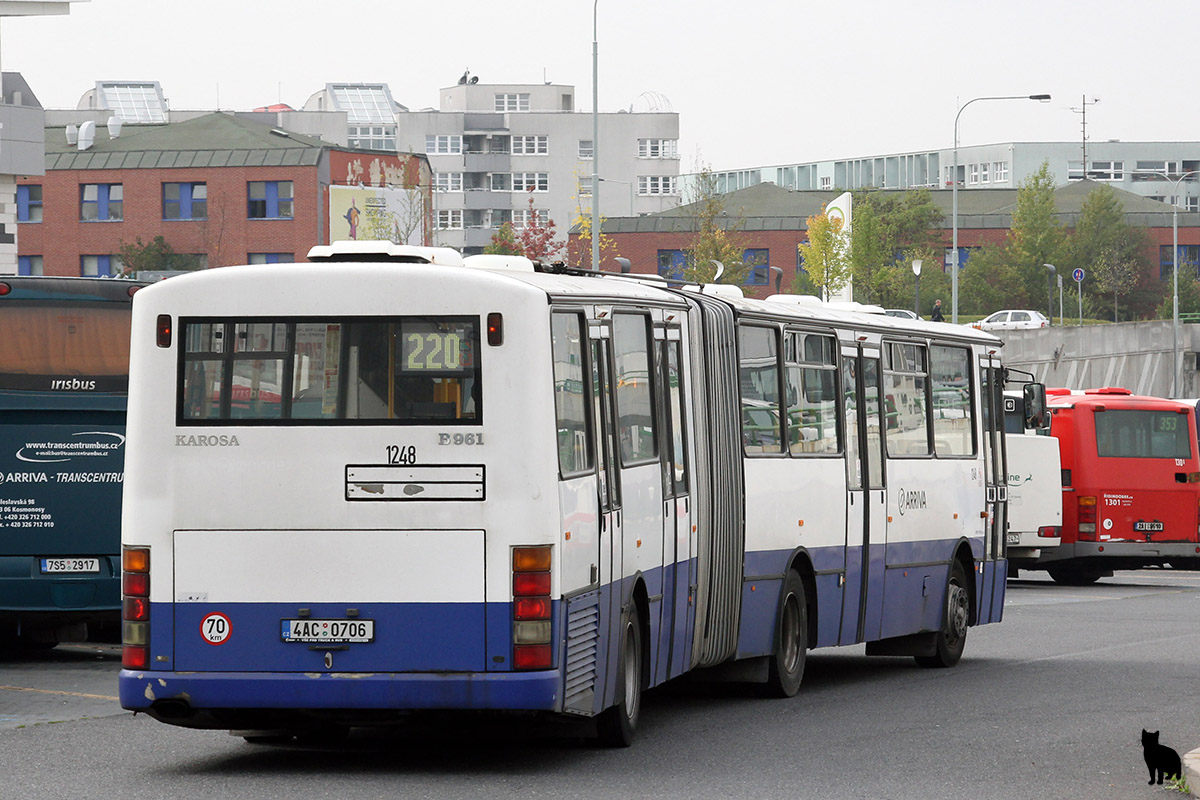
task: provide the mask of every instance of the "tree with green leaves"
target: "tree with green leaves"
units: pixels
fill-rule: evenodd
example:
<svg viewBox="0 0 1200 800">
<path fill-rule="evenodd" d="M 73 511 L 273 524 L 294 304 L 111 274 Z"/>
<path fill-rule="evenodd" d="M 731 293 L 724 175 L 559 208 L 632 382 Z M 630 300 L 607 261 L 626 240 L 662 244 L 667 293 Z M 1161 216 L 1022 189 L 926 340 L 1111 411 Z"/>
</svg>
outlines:
<svg viewBox="0 0 1200 800">
<path fill-rule="evenodd" d="M 941 281 L 942 270 L 933 270 L 934 263 L 941 265 L 943 248 L 940 237 L 942 213 L 934 203 L 928 189 L 908 190 L 902 194 L 872 190 L 862 190 L 854 193 L 851 257 L 855 299 L 860 302 L 907 307 L 913 291 L 914 277 L 910 269 L 913 259 L 921 259 L 930 270 L 922 273 L 922 279 L 932 288 Z"/>
<path fill-rule="evenodd" d="M 1028 176 L 1018 187 L 1016 206 L 1006 244 L 1008 263 L 1013 267 L 1023 289 L 1024 298 L 1042 297 L 1046 290 L 1048 272 L 1044 264 L 1064 264 L 1067 252 L 1067 237 L 1056 215 L 1054 175 L 1050 172 L 1048 161 L 1044 161 L 1038 171 Z"/>
<path fill-rule="evenodd" d="M 686 195 L 683 210 L 691 221 L 693 234 L 688 248 L 690 252 L 688 265 L 684 270 L 684 279 L 701 283 L 712 282 L 716 275 L 718 262 L 725 267 L 719 278 L 720 283 L 741 284 L 754 264 L 745 263 L 744 255 L 748 245 L 742 232 L 745 222 L 744 217 L 738 214 L 731 222 L 726 207 L 726 196 L 717 190 L 716 178 L 709 166 L 705 165 L 698 172 Z"/>
<path fill-rule="evenodd" d="M 483 248 L 483 253 L 501 255 L 523 255 L 522 250 L 511 222 L 504 222 L 493 236 L 491 242 Z"/>
<path fill-rule="evenodd" d="M 122 243 L 117 250 L 122 263 L 122 274 L 127 276 L 150 271 L 191 271 L 201 269 L 204 264 L 198 255 L 177 253 L 162 235 L 158 235 L 145 244 L 138 236 L 133 244 Z"/>
<path fill-rule="evenodd" d="M 1147 257 L 1149 239 L 1144 229 L 1127 224 L 1122 204 L 1112 186 L 1102 184 L 1091 190 L 1085 198 L 1070 243 L 1067 269 L 1061 271 L 1064 275 L 1076 268 L 1082 268 L 1092 280 L 1085 282 L 1085 288 L 1102 296 L 1105 306 L 1111 298 L 1115 314 L 1119 296 L 1131 296 L 1139 287 L 1151 293 L 1148 298 L 1140 298 L 1140 308 L 1136 310 L 1127 304 L 1127 313 L 1149 314 L 1163 289 L 1153 272 L 1153 266 Z"/>
<path fill-rule="evenodd" d="M 798 245 L 799 254 L 805 271 L 822 299 L 827 299 L 846 285 L 851 277 L 851 268 L 848 237 L 842 233 L 843 222 L 840 216 L 830 218 L 823 207 L 822 213 L 807 218 L 807 241 Z"/>
</svg>

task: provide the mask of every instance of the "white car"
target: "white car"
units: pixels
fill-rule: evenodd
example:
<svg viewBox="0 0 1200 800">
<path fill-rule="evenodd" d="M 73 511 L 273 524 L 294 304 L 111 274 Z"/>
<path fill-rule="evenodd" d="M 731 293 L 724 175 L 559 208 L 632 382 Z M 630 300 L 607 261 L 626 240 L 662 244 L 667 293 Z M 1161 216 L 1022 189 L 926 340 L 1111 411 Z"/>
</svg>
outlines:
<svg viewBox="0 0 1200 800">
<path fill-rule="evenodd" d="M 916 320 L 921 318 L 913 311 L 905 309 L 885 309 L 884 312 L 887 316 L 897 317 Z"/>
<path fill-rule="evenodd" d="M 1038 311 L 1025 309 L 1026 310 L 1006 310 L 998 311 L 976 322 L 968 323 L 970 327 L 988 331 L 1044 328 L 1049 326 L 1049 320 Z"/>
</svg>

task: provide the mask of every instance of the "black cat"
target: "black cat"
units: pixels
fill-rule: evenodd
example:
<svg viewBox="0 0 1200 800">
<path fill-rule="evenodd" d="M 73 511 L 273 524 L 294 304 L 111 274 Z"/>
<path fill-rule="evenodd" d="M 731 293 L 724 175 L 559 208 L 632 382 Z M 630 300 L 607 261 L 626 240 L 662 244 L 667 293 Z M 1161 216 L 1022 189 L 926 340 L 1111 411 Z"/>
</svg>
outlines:
<svg viewBox="0 0 1200 800">
<path fill-rule="evenodd" d="M 1149 784 L 1162 784 L 1165 777 L 1179 778 L 1182 774 L 1182 768 L 1180 756 L 1175 750 L 1159 743 L 1159 731 L 1151 733 L 1143 729 L 1141 739 L 1144 752 L 1144 756 L 1150 775 Z"/>
</svg>

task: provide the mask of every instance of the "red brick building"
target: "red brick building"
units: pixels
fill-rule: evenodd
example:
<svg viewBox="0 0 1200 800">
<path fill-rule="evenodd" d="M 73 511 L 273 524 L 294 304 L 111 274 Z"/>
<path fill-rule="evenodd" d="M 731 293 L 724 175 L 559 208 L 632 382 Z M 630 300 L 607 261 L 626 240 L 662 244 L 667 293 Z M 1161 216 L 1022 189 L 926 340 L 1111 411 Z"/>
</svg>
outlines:
<svg viewBox="0 0 1200 800">
<path fill-rule="evenodd" d="M 730 225 L 741 218 L 748 256 L 781 270 L 783 291 L 788 291 L 800 266 L 797 245 L 807 240 L 807 218 L 817 214 L 841 192 L 787 190 L 769 182 L 725 194 L 725 206 Z M 683 207 L 658 214 L 604 220 L 603 236 L 615 245 L 615 255 L 630 259 L 633 272 L 663 274 L 683 263 L 692 238 L 691 219 Z M 969 264 L 970 251 L 986 243 L 1002 243 L 1009 232 L 1018 189 L 973 189 L 959 191 L 958 243 L 964 268 Z M 1146 229 L 1153 251 L 1150 259 L 1160 266 L 1159 274 L 1148 278 L 1170 278 L 1175 207 L 1116 188 L 1128 224 Z M 1062 226 L 1073 229 L 1086 195 L 1099 184 L 1092 181 L 1076 181 L 1055 190 L 1055 203 Z M 1180 211 L 1178 215 L 1181 271 L 1188 264 L 1194 273 L 1200 262 L 1200 213 Z M 942 235 L 948 263 L 952 240 L 952 191 L 947 189 L 930 191 L 934 203 L 942 212 Z M 763 297 L 775 291 L 775 282 L 767 269 L 756 269 L 743 287 L 748 296 Z M 571 234 L 573 252 L 578 252 L 576 233 Z M 603 269 L 615 269 L 610 263 Z"/>
<path fill-rule="evenodd" d="M 109 275 L 121 273 L 120 247 L 162 236 L 176 253 L 196 255 L 207 266 L 302 260 L 312 246 L 348 236 L 349 213 L 331 214 L 331 187 L 340 187 L 341 199 L 360 197 L 355 209 L 383 208 L 387 194 L 398 194 L 413 202 L 413 220 L 386 227 L 412 243 L 429 244 L 432 227 L 431 175 L 426 157 L 346 148 L 226 113 L 213 113 L 178 123 L 78 130 L 71 143 L 64 128 L 46 129 L 46 174 L 18 179 L 18 264 L 21 274 L 70 275 Z"/>
</svg>

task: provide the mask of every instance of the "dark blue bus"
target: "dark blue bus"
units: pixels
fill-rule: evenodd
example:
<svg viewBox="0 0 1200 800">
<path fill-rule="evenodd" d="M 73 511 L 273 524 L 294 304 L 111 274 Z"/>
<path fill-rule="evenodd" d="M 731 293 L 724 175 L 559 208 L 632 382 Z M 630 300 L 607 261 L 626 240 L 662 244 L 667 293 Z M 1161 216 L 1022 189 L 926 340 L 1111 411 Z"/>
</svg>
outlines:
<svg viewBox="0 0 1200 800">
<path fill-rule="evenodd" d="M 120 527 L 128 373 L 131 298 L 143 283 L 117 279 L 0 276 L 0 643 L 46 646 L 86 637 L 88 630 L 119 626 L 120 590 Z"/>
</svg>

